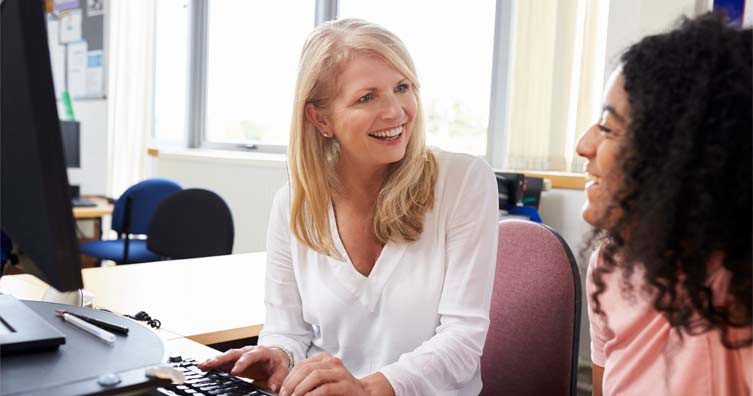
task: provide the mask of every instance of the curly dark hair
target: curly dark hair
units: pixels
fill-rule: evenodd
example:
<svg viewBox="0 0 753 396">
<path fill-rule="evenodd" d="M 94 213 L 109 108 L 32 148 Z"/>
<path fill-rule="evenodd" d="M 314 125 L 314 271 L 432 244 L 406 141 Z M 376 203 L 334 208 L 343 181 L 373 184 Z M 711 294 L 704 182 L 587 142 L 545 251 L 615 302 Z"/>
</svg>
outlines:
<svg viewBox="0 0 753 396">
<path fill-rule="evenodd" d="M 590 242 L 603 242 L 600 253 L 604 264 L 591 272 L 596 289 L 590 296 L 597 314 L 602 314 L 599 297 L 607 287 L 601 276 L 618 268 L 623 271 L 622 286 L 632 290 L 629 280 L 638 262 L 644 267 L 646 284 L 655 290 L 654 308 L 663 314 L 674 328 L 691 335 L 719 328 L 725 348 L 736 348 L 751 345 L 750 331 L 743 339 L 731 336 L 731 328 L 751 328 L 751 318 L 752 180 L 751 137 L 753 133 L 753 76 L 752 67 L 753 31 L 727 25 L 722 14 L 708 14 L 692 20 L 684 20 L 678 28 L 666 33 L 647 37 L 629 48 L 621 57 L 624 86 L 630 108 L 630 118 L 620 163 L 624 182 L 605 218 L 616 208 L 621 212 L 619 219 L 603 229 L 594 231 Z M 722 256 L 722 266 L 732 274 L 729 289 L 722 306 L 713 304 L 720 299 L 706 284 L 710 274 L 706 269 L 715 256 Z"/>
</svg>

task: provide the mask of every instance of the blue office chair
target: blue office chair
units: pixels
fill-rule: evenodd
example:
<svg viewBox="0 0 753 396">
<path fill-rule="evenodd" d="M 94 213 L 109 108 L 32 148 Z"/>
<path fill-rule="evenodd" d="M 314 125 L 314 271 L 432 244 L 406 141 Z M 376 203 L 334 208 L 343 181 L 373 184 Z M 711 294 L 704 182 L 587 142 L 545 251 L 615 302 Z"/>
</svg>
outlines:
<svg viewBox="0 0 753 396">
<path fill-rule="evenodd" d="M 115 203 L 112 219 L 112 229 L 118 233 L 118 240 L 107 240 L 93 241 L 82 244 L 80 248 L 81 253 L 102 260 L 111 260 L 121 264 L 157 261 L 162 257 L 147 248 L 146 239 L 130 239 L 131 235 L 148 235 L 148 225 L 156 209 L 163 200 L 175 192 L 182 190 L 181 186 L 171 180 L 159 178 L 145 180 L 134 185 L 125 191 Z"/>
<path fill-rule="evenodd" d="M 11 262 L 12 243 L 9 237 L 0 229 L 0 277 L 4 272 L 6 264 Z"/>
</svg>

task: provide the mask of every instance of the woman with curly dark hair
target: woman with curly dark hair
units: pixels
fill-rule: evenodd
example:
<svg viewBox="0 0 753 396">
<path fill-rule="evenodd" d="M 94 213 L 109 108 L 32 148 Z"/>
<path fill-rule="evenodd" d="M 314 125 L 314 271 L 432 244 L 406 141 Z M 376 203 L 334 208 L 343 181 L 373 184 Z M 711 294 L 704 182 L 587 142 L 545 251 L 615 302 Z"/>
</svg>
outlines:
<svg viewBox="0 0 753 396">
<path fill-rule="evenodd" d="M 607 85 L 601 119 L 584 134 L 577 146 L 578 154 L 588 159 L 587 201 L 582 212 L 584 219 L 596 228 L 592 241 L 600 243 L 590 261 L 588 278 L 589 312 L 591 325 L 594 395 L 750 395 L 752 379 L 751 274 L 752 164 L 751 143 L 753 111 L 752 94 L 753 32 L 727 26 L 722 16 L 709 14 L 683 23 L 679 28 L 664 34 L 647 37 L 628 49 Z"/>
</svg>

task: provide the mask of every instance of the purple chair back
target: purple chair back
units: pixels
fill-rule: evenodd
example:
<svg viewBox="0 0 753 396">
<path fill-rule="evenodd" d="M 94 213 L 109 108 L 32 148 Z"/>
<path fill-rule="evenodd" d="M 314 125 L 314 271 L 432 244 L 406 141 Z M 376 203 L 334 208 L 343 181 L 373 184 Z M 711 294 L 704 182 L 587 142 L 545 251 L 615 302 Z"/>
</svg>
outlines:
<svg viewBox="0 0 753 396">
<path fill-rule="evenodd" d="M 580 279 L 575 259 L 567 244 L 554 230 L 543 224 L 519 220 L 500 221 L 497 261 L 491 307 L 489 331 L 481 360 L 481 372 L 483 385 L 482 396 L 503 395 L 525 396 L 530 395 L 576 395 L 577 365 L 581 303 Z"/>
</svg>

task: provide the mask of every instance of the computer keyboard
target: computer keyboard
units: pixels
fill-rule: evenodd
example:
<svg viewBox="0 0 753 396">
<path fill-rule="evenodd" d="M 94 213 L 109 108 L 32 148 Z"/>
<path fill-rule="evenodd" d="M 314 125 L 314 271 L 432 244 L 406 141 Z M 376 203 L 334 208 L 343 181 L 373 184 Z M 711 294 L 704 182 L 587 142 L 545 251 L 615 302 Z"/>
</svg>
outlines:
<svg viewBox="0 0 753 396">
<path fill-rule="evenodd" d="M 73 208 L 74 207 L 96 207 L 98 203 L 91 201 L 87 200 L 78 198 L 72 198 L 71 200 Z"/>
<path fill-rule="evenodd" d="M 275 396 L 275 393 L 261 389 L 239 378 L 223 372 L 215 371 L 206 372 L 201 370 L 197 367 L 198 362 L 193 359 L 177 357 L 171 357 L 169 363 L 183 372 L 185 379 L 184 384 L 174 384 L 156 389 L 157 395 L 180 396 Z"/>
</svg>

